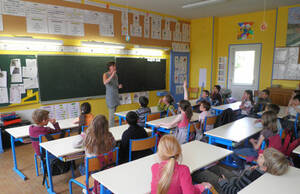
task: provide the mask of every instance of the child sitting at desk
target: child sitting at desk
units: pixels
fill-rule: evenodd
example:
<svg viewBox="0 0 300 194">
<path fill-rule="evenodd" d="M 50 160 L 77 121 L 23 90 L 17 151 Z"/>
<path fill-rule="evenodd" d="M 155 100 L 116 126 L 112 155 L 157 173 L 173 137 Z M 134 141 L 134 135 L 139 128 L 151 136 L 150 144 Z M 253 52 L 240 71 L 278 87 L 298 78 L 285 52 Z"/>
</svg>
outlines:
<svg viewBox="0 0 300 194">
<path fill-rule="evenodd" d="M 57 132 L 60 130 L 59 124 L 57 123 L 55 119 L 50 119 L 49 116 L 49 111 L 41 109 L 38 109 L 34 111 L 32 115 L 32 118 L 36 125 L 33 125 L 29 127 L 29 135 L 32 142 L 32 145 L 37 155 L 40 156 L 39 137 L 41 135 L 45 135 Z M 55 129 L 49 128 L 51 127 L 46 127 L 48 124 L 50 120 L 51 123 Z"/>
<path fill-rule="evenodd" d="M 220 85 L 215 85 L 213 91 L 211 95 L 211 105 L 216 106 L 222 105 L 222 97 L 220 93 L 221 87 Z"/>
<path fill-rule="evenodd" d="M 234 149 L 234 154 L 232 155 L 237 164 L 240 169 L 244 169 L 245 161 L 239 158 L 239 154 L 248 157 L 257 157 L 258 155 L 258 151 L 260 148 L 264 140 L 267 139 L 272 136 L 276 135 L 277 131 L 277 116 L 274 112 L 270 111 L 266 111 L 268 112 L 264 112 L 262 116 L 262 120 L 263 130 L 261 131 L 258 139 L 251 138 L 249 141 L 251 145 L 249 146 L 251 147 L 242 147 Z"/>
<path fill-rule="evenodd" d="M 218 165 L 212 167 L 204 171 L 200 170 L 192 174 L 193 182 L 199 183 L 204 181 L 209 182 L 214 186 L 218 193 L 227 194 L 235 194 L 264 174 L 266 172 L 270 173 L 270 174 L 278 176 L 282 175 L 287 171 L 289 167 L 289 163 L 285 156 L 285 155 L 273 148 L 268 148 L 264 150 L 263 154 L 259 154 L 257 162 L 257 166 L 254 166 L 247 169 L 239 176 L 236 175 L 230 171 L 223 167 Z M 255 191 L 252 192 L 255 193 Z"/>
<path fill-rule="evenodd" d="M 242 110 L 241 114 L 244 115 L 244 116 L 249 114 L 252 108 L 254 103 L 253 98 L 253 94 L 251 90 L 245 90 L 245 91 L 242 98 L 242 102 L 240 106 L 241 112 Z"/>
<path fill-rule="evenodd" d="M 145 119 L 147 114 L 151 114 L 151 110 L 148 106 L 149 101 L 147 97 L 143 96 L 142 95 L 139 99 L 139 102 L 141 106 L 136 112 L 139 118 L 138 120 L 138 124 L 140 127 L 144 127 L 145 125 Z"/>
<path fill-rule="evenodd" d="M 185 165 L 181 165 L 177 162 L 182 156 L 182 152 L 181 147 L 177 140 L 171 135 L 166 135 L 162 137 L 158 146 L 158 151 L 157 153 L 161 162 L 153 164 L 151 168 L 152 173 L 151 190 L 151 194 L 188 194 L 186 193 L 195 194 L 199 194 L 203 192 L 207 187 L 207 189 L 212 188 L 210 184 L 205 182 L 201 184 L 195 185 L 192 184 L 192 181 L 189 168 Z"/>
<path fill-rule="evenodd" d="M 271 111 L 275 113 L 277 117 L 278 113 L 279 115 L 280 107 L 278 105 L 274 104 L 269 104 L 267 105 L 266 106 L 265 111 Z M 277 118 L 277 127 L 278 133 L 283 129 L 281 124 L 280 119 Z M 260 119 L 258 119 L 255 121 L 256 125 L 254 126 L 259 127 L 263 127 L 262 124 L 262 120 Z"/>
<path fill-rule="evenodd" d="M 77 136 L 78 137 L 73 143 L 73 147 L 77 148 L 84 147 L 85 149 L 85 156 L 88 157 L 94 156 L 98 156 L 102 154 L 107 153 L 112 150 L 115 146 L 116 144 L 115 140 L 113 136 L 109 131 L 108 122 L 105 116 L 103 115 L 97 115 L 93 120 L 92 122 L 86 131 Z M 85 174 L 85 164 L 83 163 L 79 166 L 79 170 L 82 176 Z"/>
<path fill-rule="evenodd" d="M 190 102 L 186 100 L 181 100 L 179 103 L 179 109 L 180 115 L 177 116 L 172 122 L 168 123 L 160 123 L 159 127 L 160 126 L 164 126 L 169 128 L 173 128 L 176 127 L 174 135 L 180 144 L 186 143 L 188 126 L 193 114 L 192 108 Z"/>
<path fill-rule="evenodd" d="M 299 94 L 295 96 L 294 95 L 293 99 L 289 105 L 287 110 L 287 114 L 292 118 L 295 118 L 298 112 L 299 114 L 300 112 L 300 94 Z"/>
<path fill-rule="evenodd" d="M 82 126 L 89 126 L 92 121 L 94 117 L 92 113 L 91 112 L 91 105 L 87 102 L 83 103 L 82 103 L 80 107 L 80 114 L 79 118 L 77 118 L 74 122 L 74 124 L 79 124 L 79 129 L 78 133 L 80 134 L 82 129 Z"/>
<path fill-rule="evenodd" d="M 253 112 L 256 113 L 260 112 L 261 111 L 265 110 L 267 104 L 271 103 L 271 99 L 269 98 L 270 92 L 269 90 L 265 89 L 264 90 L 263 89 L 261 93 L 260 91 L 259 99 L 258 97 L 257 101 L 253 107 Z"/>
<path fill-rule="evenodd" d="M 126 116 L 126 120 L 129 125 L 129 128 L 125 131 L 123 132 L 121 141 L 120 150 L 120 161 L 121 163 L 126 162 L 128 161 L 129 155 L 129 149 L 130 139 L 141 139 L 146 138 L 149 136 L 148 135 L 144 128 L 139 126 L 137 123 L 138 121 L 138 115 L 135 113 L 137 112 L 129 111 Z M 150 148 L 149 150 L 137 151 L 133 152 L 132 155 L 132 160 L 134 160 L 148 155 L 153 154 L 153 152 Z"/>
<path fill-rule="evenodd" d="M 202 93 L 201 97 L 196 101 L 196 104 L 200 104 L 201 102 L 205 100 L 206 101 L 210 103 L 211 103 L 211 100 L 209 96 L 209 91 L 207 90 L 203 90 Z"/>
<path fill-rule="evenodd" d="M 164 116 L 168 114 L 169 114 L 168 117 L 169 115 L 170 117 L 170 113 L 173 115 L 177 114 L 175 112 L 175 108 L 173 104 L 174 102 L 174 100 L 171 94 L 167 94 L 167 95 L 160 99 L 157 106 L 159 111 L 163 112 Z"/>
</svg>

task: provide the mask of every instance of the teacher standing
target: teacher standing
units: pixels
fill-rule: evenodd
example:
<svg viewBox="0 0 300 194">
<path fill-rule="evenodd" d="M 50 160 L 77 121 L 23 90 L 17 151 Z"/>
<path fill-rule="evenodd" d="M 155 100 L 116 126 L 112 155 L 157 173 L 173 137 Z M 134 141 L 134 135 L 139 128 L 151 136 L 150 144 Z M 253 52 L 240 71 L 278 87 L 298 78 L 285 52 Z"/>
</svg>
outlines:
<svg viewBox="0 0 300 194">
<path fill-rule="evenodd" d="M 119 89 L 122 88 L 122 85 L 118 83 L 118 77 L 116 71 L 116 66 L 115 62 L 110 62 L 107 64 L 108 72 L 104 73 L 103 76 L 103 84 L 105 85 L 106 89 L 106 103 L 109 110 L 109 127 L 113 127 L 114 125 L 114 114 L 116 111 L 117 106 L 120 105 L 119 94 Z"/>
</svg>

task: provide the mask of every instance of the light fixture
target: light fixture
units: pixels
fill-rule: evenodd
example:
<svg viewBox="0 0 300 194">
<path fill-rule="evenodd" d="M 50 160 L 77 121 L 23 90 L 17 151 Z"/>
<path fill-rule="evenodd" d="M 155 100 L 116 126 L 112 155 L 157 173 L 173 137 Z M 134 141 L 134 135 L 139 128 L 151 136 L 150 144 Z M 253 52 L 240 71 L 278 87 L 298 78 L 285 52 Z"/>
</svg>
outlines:
<svg viewBox="0 0 300 194">
<path fill-rule="evenodd" d="M 182 8 L 190 8 L 203 6 L 208 4 L 212 4 L 222 2 L 227 0 L 201 0 L 203 1 L 187 4 L 182 6 Z"/>
<path fill-rule="evenodd" d="M 123 49 L 125 48 L 125 44 L 109 43 L 102 42 L 90 41 L 81 41 L 81 45 L 83 46 L 92 47 L 110 48 L 117 49 Z"/>
<path fill-rule="evenodd" d="M 154 47 L 148 46 L 134 45 L 134 48 L 137 49 L 144 49 L 159 50 L 167 51 L 170 49 L 167 47 Z"/>
<path fill-rule="evenodd" d="M 5 43 L 22 44 L 39 44 L 56 45 L 63 45 L 63 41 L 62 40 L 46 39 L 38 39 L 30 37 L 8 37 L 0 36 L 0 43 Z"/>
</svg>

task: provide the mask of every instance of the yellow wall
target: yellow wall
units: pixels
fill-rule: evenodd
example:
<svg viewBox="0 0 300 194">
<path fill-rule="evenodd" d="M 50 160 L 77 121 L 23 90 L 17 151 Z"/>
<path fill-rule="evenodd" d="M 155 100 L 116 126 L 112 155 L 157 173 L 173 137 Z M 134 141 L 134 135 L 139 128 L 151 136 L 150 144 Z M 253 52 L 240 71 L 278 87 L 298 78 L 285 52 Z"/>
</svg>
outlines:
<svg viewBox="0 0 300 194">
<path fill-rule="evenodd" d="M 213 73 L 212 85 L 217 84 L 217 58 L 225 56 L 228 58 L 229 53 L 228 49 L 231 44 L 249 44 L 258 43 L 262 44 L 262 50 L 260 74 L 260 80 L 259 89 L 263 89 L 271 86 L 272 71 L 274 47 L 276 19 L 276 10 L 268 10 L 265 15 L 265 19 L 268 26 L 267 30 L 263 31 L 260 30 L 260 24 L 263 22 L 264 12 L 257 12 L 224 17 L 216 17 L 214 20 L 214 34 Z M 208 68 L 208 72 L 210 72 L 211 52 L 212 47 L 211 43 L 212 39 L 212 30 L 213 24 L 211 21 L 212 17 L 197 19 L 191 21 L 191 70 L 197 70 L 197 72 L 191 72 L 191 76 L 190 79 L 193 86 L 198 86 L 198 68 L 203 66 Z M 278 21 L 277 28 L 276 47 L 285 46 L 288 17 L 288 8 L 298 6 L 282 7 L 278 9 Z M 237 40 L 238 24 L 240 22 L 254 22 L 254 38 L 251 40 Z M 272 84 L 279 84 L 285 87 L 291 87 L 295 88 L 300 81 L 273 80 Z M 210 75 L 207 78 L 208 84 L 210 80 Z"/>
</svg>

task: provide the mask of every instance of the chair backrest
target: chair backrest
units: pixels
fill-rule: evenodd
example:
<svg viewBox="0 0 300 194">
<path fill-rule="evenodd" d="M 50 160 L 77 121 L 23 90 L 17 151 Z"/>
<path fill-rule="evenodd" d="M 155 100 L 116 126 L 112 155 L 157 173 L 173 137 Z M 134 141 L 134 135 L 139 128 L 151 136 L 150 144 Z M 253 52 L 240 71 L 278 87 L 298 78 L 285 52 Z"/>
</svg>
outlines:
<svg viewBox="0 0 300 194">
<path fill-rule="evenodd" d="M 149 149 L 154 148 L 154 153 L 156 152 L 157 146 L 157 135 L 155 135 L 150 137 L 141 139 L 130 139 L 129 152 L 129 161 L 131 161 L 132 157 L 132 152 L 135 151 L 140 151 Z"/>
<path fill-rule="evenodd" d="M 209 116 L 205 117 L 205 118 L 203 129 L 204 133 L 206 130 L 207 125 L 214 125 L 215 124 L 217 119 L 217 115 L 212 115 L 214 116 Z"/>
<path fill-rule="evenodd" d="M 145 123 L 146 122 L 154 120 L 160 119 L 161 115 L 160 113 L 155 113 L 153 114 L 147 114 L 145 119 Z"/>
<path fill-rule="evenodd" d="M 188 88 L 189 94 L 189 99 L 198 99 L 199 92 L 199 88 Z"/>
<path fill-rule="evenodd" d="M 167 112 L 167 116 L 166 114 L 167 118 L 168 116 L 172 116 L 177 115 L 177 108 L 176 110 L 175 108 L 174 113 L 173 115 L 172 111 L 168 110 Z"/>
<path fill-rule="evenodd" d="M 88 127 L 89 126 L 83 125 L 85 126 L 81 126 L 81 132 L 85 132 Z"/>
<path fill-rule="evenodd" d="M 56 132 L 58 133 L 48 134 L 50 135 L 54 138 L 52 139 L 55 140 L 61 138 L 61 132 Z M 40 143 L 45 142 L 49 141 L 48 140 L 46 137 L 46 135 L 40 135 L 39 137 L 39 141 Z M 65 136 L 69 136 L 70 132 L 69 130 L 67 131 L 66 132 Z"/>
<path fill-rule="evenodd" d="M 200 122 L 195 122 L 193 123 L 189 123 L 187 133 L 186 142 L 189 142 L 189 138 L 190 134 L 191 133 L 196 131 L 196 127 L 198 130 L 200 127 Z"/>
</svg>

